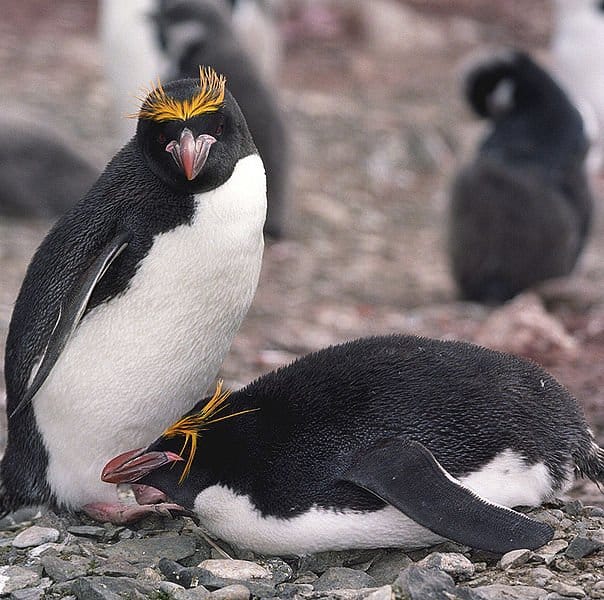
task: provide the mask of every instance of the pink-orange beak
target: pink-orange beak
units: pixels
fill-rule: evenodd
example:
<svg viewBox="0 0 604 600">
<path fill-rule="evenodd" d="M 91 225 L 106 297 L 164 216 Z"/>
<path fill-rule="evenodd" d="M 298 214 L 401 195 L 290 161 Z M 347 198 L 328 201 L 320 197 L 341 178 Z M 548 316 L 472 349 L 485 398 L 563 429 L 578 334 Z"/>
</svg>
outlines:
<svg viewBox="0 0 604 600">
<path fill-rule="evenodd" d="M 191 130 L 185 127 L 181 133 L 179 141 L 173 140 L 168 143 L 165 149 L 171 154 L 174 160 L 190 182 L 198 176 L 206 161 L 212 144 L 216 142 L 215 138 L 208 134 L 202 134 L 195 138 Z"/>
<path fill-rule="evenodd" d="M 149 473 L 167 464 L 183 460 L 180 456 L 170 451 L 162 452 L 146 452 L 145 449 L 138 449 L 125 452 L 110 460 L 103 469 L 101 476 L 101 480 L 108 483 L 131 483 L 139 480 Z"/>
</svg>

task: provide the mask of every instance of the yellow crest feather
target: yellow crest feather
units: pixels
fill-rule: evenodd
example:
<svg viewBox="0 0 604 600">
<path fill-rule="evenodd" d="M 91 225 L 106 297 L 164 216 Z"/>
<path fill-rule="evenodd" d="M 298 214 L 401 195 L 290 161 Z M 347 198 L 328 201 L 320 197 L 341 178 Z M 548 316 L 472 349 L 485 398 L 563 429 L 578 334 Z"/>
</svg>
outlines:
<svg viewBox="0 0 604 600">
<path fill-rule="evenodd" d="M 177 120 L 185 121 L 193 117 L 218 111 L 224 102 L 226 81 L 225 75 L 218 75 L 213 68 L 199 66 L 199 72 L 200 82 L 198 91 L 190 98 L 178 100 L 167 95 L 159 79 L 157 85 L 151 89 L 145 91 L 145 98 L 141 99 L 142 104 L 138 113 L 129 116 L 134 118 L 149 119 L 158 122 Z"/>
<path fill-rule="evenodd" d="M 198 434 L 211 424 L 254 411 L 259 409 L 249 409 L 226 415 L 218 416 L 222 411 L 228 407 L 226 401 L 231 394 L 231 390 L 222 391 L 223 380 L 217 382 L 215 393 L 199 412 L 185 417 L 181 419 L 169 427 L 163 432 L 162 437 L 167 438 L 171 438 L 184 435 L 185 441 L 178 455 L 182 456 L 188 446 L 190 446 L 187 461 L 179 480 L 179 485 L 183 482 L 189 474 L 192 463 L 197 450 L 197 442 Z"/>
</svg>

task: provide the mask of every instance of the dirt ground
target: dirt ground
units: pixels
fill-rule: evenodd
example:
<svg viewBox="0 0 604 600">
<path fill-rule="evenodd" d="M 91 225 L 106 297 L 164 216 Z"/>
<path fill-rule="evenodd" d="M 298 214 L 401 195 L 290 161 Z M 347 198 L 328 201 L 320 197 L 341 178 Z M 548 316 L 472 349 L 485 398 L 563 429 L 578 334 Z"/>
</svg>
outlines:
<svg viewBox="0 0 604 600">
<path fill-rule="evenodd" d="M 280 96 L 290 129 L 293 152 L 293 176 L 287 240 L 267 245 L 262 275 L 254 304 L 222 370 L 228 384 L 236 387 L 302 353 L 357 336 L 380 333 L 407 332 L 444 338 L 483 339 L 493 309 L 457 301 L 444 250 L 448 189 L 454 173 L 469 157 L 485 126 L 475 120 L 463 104 L 459 91 L 461 65 L 467 56 L 499 45 L 521 46 L 535 52 L 546 63 L 551 22 L 550 5 L 546 0 L 495 2 L 488 0 L 409 0 L 398 4 L 404 12 L 401 21 L 388 21 L 389 31 L 382 36 L 379 14 L 360 16 L 345 1 L 333 12 L 337 26 L 333 37 L 290 38 L 282 71 Z M 25 0 L 3 5 L 0 27 L 0 107 L 47 121 L 75 136 L 82 148 L 103 163 L 112 153 L 112 119 L 95 30 L 95 2 L 78 0 Z M 573 277 L 566 284 L 539 289 L 529 302 L 560 327 L 564 340 L 539 349 L 529 345 L 523 352 L 544 363 L 579 399 L 600 442 L 604 443 L 604 222 L 600 200 L 589 245 Z M 30 257 L 49 224 L 5 220 L 0 222 L 0 340 L 4 343 L 13 302 Z M 603 504 L 603 498 L 593 486 L 579 486 L 575 492 L 588 502 Z M 604 197 L 604 179 L 593 180 L 597 197 Z"/>
</svg>

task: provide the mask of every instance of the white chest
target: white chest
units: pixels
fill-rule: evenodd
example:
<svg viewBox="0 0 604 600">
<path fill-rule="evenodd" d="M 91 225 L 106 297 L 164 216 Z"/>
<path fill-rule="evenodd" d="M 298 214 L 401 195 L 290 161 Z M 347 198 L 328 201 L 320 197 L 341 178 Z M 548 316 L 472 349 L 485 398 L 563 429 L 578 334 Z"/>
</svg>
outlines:
<svg viewBox="0 0 604 600">
<path fill-rule="evenodd" d="M 53 490 L 67 505 L 78 506 L 87 502 L 114 498 L 114 486 L 99 482 L 100 471 L 107 460 L 121 451 L 150 443 L 167 426 L 201 399 L 212 382 L 253 299 L 261 266 L 266 201 L 262 162 L 256 154 L 242 159 L 237 165 L 231 178 L 220 188 L 198 196 L 196 213 L 193 222 L 157 236 L 148 254 L 142 261 L 126 292 L 90 312 L 78 327 L 47 380 L 34 399 L 35 414 L 49 455 L 47 478 Z"/>
</svg>

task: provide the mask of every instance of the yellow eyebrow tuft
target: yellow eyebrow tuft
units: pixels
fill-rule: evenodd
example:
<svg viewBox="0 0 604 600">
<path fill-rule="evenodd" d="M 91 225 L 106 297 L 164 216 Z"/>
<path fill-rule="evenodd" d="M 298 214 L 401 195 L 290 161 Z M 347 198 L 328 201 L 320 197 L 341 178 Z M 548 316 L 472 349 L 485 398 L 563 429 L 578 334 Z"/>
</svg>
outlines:
<svg viewBox="0 0 604 600">
<path fill-rule="evenodd" d="M 222 391 L 223 381 L 219 380 L 216 385 L 216 389 L 212 397 L 199 412 L 185 417 L 176 422 L 165 430 L 161 436 L 165 438 L 171 438 L 184 435 L 185 441 L 178 455 L 182 456 L 188 446 L 190 446 L 189 453 L 186 464 L 179 480 L 179 485 L 188 477 L 197 449 L 197 441 L 199 433 L 209 425 L 237 416 L 258 410 L 259 409 L 249 409 L 226 415 L 218 416 L 222 411 L 228 407 L 226 401 L 231 394 L 231 390 Z"/>
<path fill-rule="evenodd" d="M 133 118 L 148 119 L 158 122 L 177 120 L 185 121 L 193 117 L 218 111 L 224 102 L 226 81 L 225 75 L 218 75 L 213 68 L 199 66 L 199 73 L 200 82 L 197 92 L 190 98 L 178 100 L 167 95 L 159 79 L 157 85 L 148 90 L 144 90 L 145 98 L 141 98 L 142 105 L 138 113 L 129 116 Z"/>
</svg>

